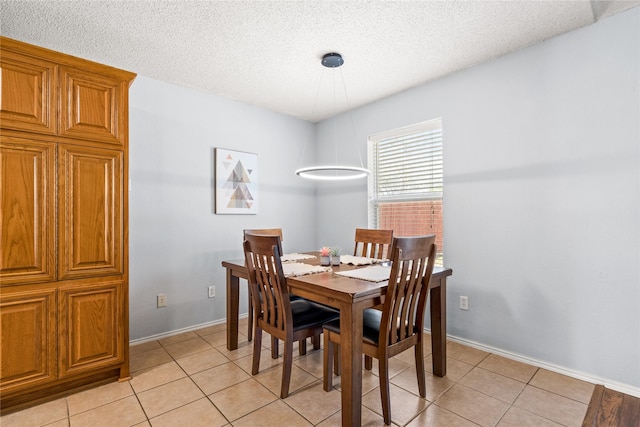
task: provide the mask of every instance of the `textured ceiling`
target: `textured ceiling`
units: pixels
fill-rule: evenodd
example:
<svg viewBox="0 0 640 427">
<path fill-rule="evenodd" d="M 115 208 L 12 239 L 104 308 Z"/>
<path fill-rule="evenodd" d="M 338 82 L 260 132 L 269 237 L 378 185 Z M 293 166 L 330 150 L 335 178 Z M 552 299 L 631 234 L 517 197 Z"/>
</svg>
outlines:
<svg viewBox="0 0 640 427">
<path fill-rule="evenodd" d="M 134 72 L 148 77 L 202 90 L 224 97 L 312 121 L 317 121 L 347 109 L 365 104 L 589 24 L 640 4 L 640 0 L 628 1 L 374 1 L 130 1 L 31 1 L 0 0 L 0 32 L 5 36 Z M 341 53 L 346 61 L 342 68 L 332 70 L 320 66 L 321 55 L 333 51 Z"/>
</svg>

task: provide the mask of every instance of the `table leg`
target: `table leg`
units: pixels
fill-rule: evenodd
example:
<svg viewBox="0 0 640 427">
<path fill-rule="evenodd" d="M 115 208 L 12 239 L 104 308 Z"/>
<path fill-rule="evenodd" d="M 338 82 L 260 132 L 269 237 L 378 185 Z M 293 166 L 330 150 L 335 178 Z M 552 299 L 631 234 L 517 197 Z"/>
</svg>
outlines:
<svg viewBox="0 0 640 427">
<path fill-rule="evenodd" d="M 234 350 L 238 348 L 238 332 L 239 310 L 239 278 L 233 275 L 231 269 L 227 267 L 227 276 L 226 280 L 227 290 L 227 308 L 226 312 L 227 318 L 227 350 Z"/>
<path fill-rule="evenodd" d="M 340 337 L 341 381 L 342 425 L 357 427 L 361 425 L 362 387 L 362 338 L 363 322 L 362 307 L 359 307 L 355 304 L 342 304 L 340 312 L 341 319 Z"/>
<path fill-rule="evenodd" d="M 433 368 L 433 372 L 436 376 L 443 377 L 446 375 L 446 278 L 440 278 L 440 286 L 432 287 L 430 291 L 430 308 L 431 330 Z"/>
</svg>

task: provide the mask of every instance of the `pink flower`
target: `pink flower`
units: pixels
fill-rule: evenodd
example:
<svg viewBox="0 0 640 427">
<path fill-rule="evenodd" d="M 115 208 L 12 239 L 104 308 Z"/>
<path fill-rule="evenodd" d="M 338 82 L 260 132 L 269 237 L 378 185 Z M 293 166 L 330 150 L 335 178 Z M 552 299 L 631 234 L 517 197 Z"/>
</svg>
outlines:
<svg viewBox="0 0 640 427">
<path fill-rule="evenodd" d="M 330 248 L 328 247 L 322 247 L 320 251 L 320 255 L 323 256 L 329 256 L 330 254 Z"/>
</svg>

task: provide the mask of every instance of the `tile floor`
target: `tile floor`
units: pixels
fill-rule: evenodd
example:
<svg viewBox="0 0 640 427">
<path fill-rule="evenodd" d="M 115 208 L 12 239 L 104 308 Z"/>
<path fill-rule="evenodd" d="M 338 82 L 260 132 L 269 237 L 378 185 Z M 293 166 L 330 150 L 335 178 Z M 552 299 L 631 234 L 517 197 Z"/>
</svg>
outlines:
<svg viewBox="0 0 640 427">
<path fill-rule="evenodd" d="M 233 352 L 226 349 L 226 326 L 222 324 L 130 347 L 132 379 L 127 382 L 109 384 L 1 417 L 1 427 L 68 426 L 178 426 L 182 427 L 215 426 L 340 426 L 340 377 L 334 377 L 334 390 L 328 393 L 322 390 L 322 351 L 312 351 L 310 346 L 306 356 L 298 357 L 296 347 L 289 398 L 279 399 L 282 357 L 272 361 L 268 347 L 262 350 L 260 374 L 250 375 L 252 347 L 244 335 L 240 335 L 240 347 Z M 393 358 L 390 369 L 392 422 L 399 426 L 581 426 L 594 385 L 453 342 L 448 342 L 448 375 L 442 379 L 427 373 L 427 398 L 418 396 L 412 350 Z M 376 361 L 372 371 L 363 373 L 363 426 L 383 426 Z M 431 346 L 428 334 L 425 341 L 426 367 L 431 370 Z M 246 332 L 246 318 L 239 329 Z M 262 342 L 270 345 L 267 335 Z"/>
</svg>

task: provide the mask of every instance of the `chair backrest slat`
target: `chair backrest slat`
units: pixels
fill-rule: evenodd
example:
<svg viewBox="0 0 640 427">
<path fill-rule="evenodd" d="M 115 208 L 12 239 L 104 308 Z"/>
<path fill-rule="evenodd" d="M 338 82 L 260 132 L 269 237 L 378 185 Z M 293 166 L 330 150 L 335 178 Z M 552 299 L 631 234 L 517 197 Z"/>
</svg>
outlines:
<svg viewBox="0 0 640 427">
<path fill-rule="evenodd" d="M 429 283 L 433 269 L 436 251 L 435 235 L 428 236 L 393 238 L 392 266 L 384 306 L 380 334 L 380 343 L 386 343 L 392 345 L 411 338 L 418 333 L 422 333 Z"/>
</svg>

